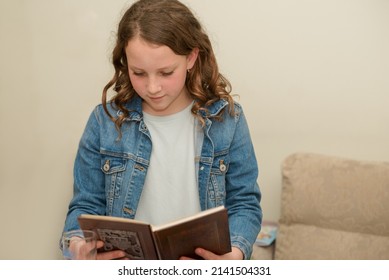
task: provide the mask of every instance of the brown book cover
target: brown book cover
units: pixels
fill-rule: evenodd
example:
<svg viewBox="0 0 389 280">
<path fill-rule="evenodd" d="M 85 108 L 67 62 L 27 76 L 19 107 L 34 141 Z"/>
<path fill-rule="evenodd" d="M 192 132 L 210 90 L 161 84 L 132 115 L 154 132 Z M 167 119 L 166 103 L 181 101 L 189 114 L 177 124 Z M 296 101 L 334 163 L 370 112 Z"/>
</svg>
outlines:
<svg viewBox="0 0 389 280">
<path fill-rule="evenodd" d="M 129 259 L 149 259 L 153 260 L 158 259 L 173 260 L 183 256 L 195 258 L 200 258 L 193 252 L 196 248 L 200 247 L 221 255 L 231 251 L 231 247 L 227 211 L 224 206 L 221 206 L 200 212 L 192 216 L 159 226 L 153 226 L 147 223 L 125 218 L 84 214 L 80 215 L 78 219 L 81 228 L 84 229 L 94 230 L 97 234 L 99 239 L 105 242 L 102 251 L 108 251 L 118 249 L 125 251 Z"/>
</svg>

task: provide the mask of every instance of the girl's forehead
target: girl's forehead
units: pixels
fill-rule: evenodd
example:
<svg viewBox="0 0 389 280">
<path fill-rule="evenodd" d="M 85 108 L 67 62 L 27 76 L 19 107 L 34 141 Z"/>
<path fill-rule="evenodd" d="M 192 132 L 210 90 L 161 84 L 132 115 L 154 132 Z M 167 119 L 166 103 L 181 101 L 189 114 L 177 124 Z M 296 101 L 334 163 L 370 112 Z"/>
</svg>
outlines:
<svg viewBox="0 0 389 280">
<path fill-rule="evenodd" d="M 136 37 L 128 42 L 125 50 L 129 66 L 138 68 L 143 69 L 159 69 L 166 68 L 179 63 L 185 61 L 185 56 L 176 55 L 168 46 L 164 45 L 158 45 L 150 43 L 138 37 Z"/>
<path fill-rule="evenodd" d="M 149 46 L 151 48 L 156 48 L 164 45 L 154 43 L 149 41 L 145 39 L 138 33 L 138 34 L 133 37 L 129 40 L 127 42 L 127 46 L 131 43 L 138 43 L 140 44 Z"/>
<path fill-rule="evenodd" d="M 146 41 L 141 38 L 137 37 L 128 42 L 125 50 L 127 55 L 131 56 L 135 58 L 140 58 L 148 56 L 157 57 L 170 57 L 175 55 L 174 53 L 168 46 L 164 45 L 157 45 Z"/>
</svg>

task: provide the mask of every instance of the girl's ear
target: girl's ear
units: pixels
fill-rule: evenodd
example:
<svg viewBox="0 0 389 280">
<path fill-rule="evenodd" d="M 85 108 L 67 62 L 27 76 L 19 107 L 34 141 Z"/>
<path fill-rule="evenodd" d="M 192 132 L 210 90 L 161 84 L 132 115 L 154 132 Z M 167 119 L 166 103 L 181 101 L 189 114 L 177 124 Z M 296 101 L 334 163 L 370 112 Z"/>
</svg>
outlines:
<svg viewBox="0 0 389 280">
<path fill-rule="evenodd" d="M 198 48 L 194 48 L 191 53 L 187 56 L 187 69 L 191 69 L 194 65 L 198 56 L 199 52 L 199 49 Z"/>
</svg>

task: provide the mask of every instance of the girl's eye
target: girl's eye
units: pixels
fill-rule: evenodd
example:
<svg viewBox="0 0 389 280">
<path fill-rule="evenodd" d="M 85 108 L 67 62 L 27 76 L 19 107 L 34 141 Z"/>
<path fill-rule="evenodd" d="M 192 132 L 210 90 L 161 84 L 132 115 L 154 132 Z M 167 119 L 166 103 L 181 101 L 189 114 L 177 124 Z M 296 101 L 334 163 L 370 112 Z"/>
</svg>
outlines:
<svg viewBox="0 0 389 280">
<path fill-rule="evenodd" d="M 169 72 L 163 72 L 161 73 L 163 77 L 164 76 L 169 76 L 173 74 L 175 72 L 173 71 Z"/>
<path fill-rule="evenodd" d="M 140 72 L 133 72 L 133 75 L 138 76 L 144 76 L 144 73 Z"/>
</svg>

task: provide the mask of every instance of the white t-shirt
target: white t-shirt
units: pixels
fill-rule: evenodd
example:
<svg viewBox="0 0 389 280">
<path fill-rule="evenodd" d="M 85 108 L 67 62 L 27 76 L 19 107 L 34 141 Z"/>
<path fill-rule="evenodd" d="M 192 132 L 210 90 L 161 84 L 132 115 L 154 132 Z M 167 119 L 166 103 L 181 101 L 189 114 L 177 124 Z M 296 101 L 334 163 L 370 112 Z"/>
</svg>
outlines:
<svg viewBox="0 0 389 280">
<path fill-rule="evenodd" d="M 144 120 L 146 125 L 150 132 L 152 140 L 152 148 L 150 162 L 146 177 L 144 186 L 135 218 L 155 225 L 160 225 L 181 218 L 192 215 L 201 211 L 199 199 L 199 193 L 197 183 L 195 167 L 195 151 L 196 123 L 195 118 L 191 113 L 192 104 L 180 112 L 167 116 L 155 116 L 144 113 Z"/>
</svg>

